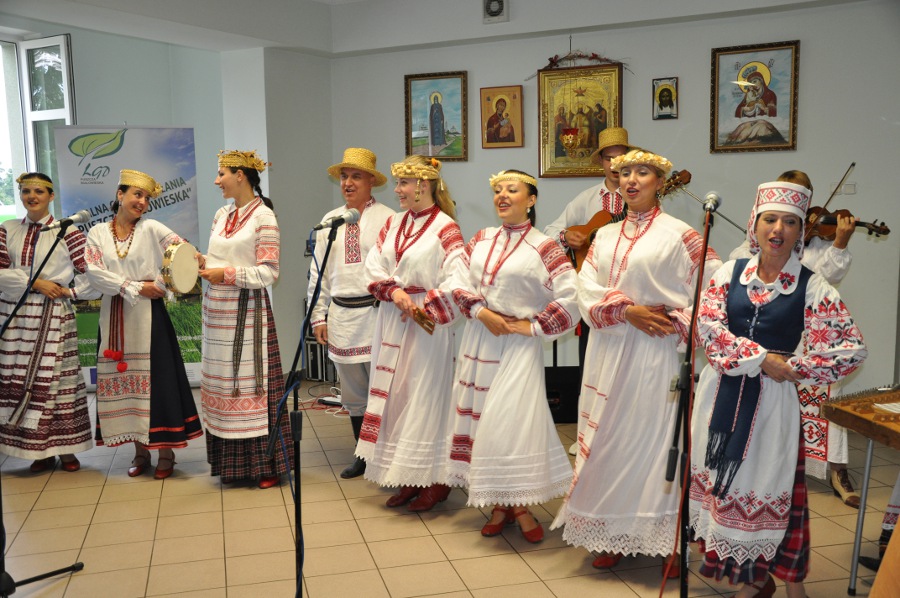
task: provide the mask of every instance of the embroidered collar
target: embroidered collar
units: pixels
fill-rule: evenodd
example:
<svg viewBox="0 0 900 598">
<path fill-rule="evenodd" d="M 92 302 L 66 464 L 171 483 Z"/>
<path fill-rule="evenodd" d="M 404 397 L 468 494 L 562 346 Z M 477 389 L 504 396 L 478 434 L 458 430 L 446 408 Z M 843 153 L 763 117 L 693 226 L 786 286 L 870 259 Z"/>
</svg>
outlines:
<svg viewBox="0 0 900 598">
<path fill-rule="evenodd" d="M 614 191 L 610 191 L 606 185 L 606 178 L 604 177 L 599 193 L 599 197 L 601 202 L 601 207 L 614 214 L 618 214 L 621 213 L 624 207 L 624 201 L 618 188 Z"/>
<path fill-rule="evenodd" d="M 254 209 L 257 204 L 261 203 L 259 196 L 255 196 L 254 199 L 249 202 L 243 206 L 239 208 L 232 201 L 231 207 L 235 207 L 238 213 L 239 218 L 240 217 L 253 207 Z M 229 210 L 229 215 L 233 214 L 233 210 Z"/>
<path fill-rule="evenodd" d="M 370 197 L 365 203 L 360 213 L 361 214 L 363 213 L 365 209 L 369 208 L 374 205 L 376 201 L 374 197 L 370 196 Z M 344 211 L 351 209 L 349 205 L 350 204 L 345 204 L 344 208 L 346 210 Z"/>
<path fill-rule="evenodd" d="M 43 225 L 52 223 L 54 219 L 52 215 L 48 213 L 46 216 L 37 221 L 32 221 L 27 214 L 23 218 L 21 222 L 24 225 L 39 224 Z"/>
<path fill-rule="evenodd" d="M 525 234 L 532 226 L 530 221 L 526 220 L 525 222 L 518 224 L 512 225 L 504 223 L 502 225 L 502 229 L 506 231 L 507 234 L 518 232 Z"/>
<path fill-rule="evenodd" d="M 435 212 L 441 210 L 437 204 L 433 204 L 433 205 L 418 212 L 416 212 L 412 209 L 408 209 L 408 214 L 414 219 L 418 219 L 424 216 L 429 216 Z"/>
<path fill-rule="evenodd" d="M 644 212 L 639 213 L 630 211 L 627 213 L 625 219 L 629 222 L 635 224 L 642 224 L 647 221 L 653 219 L 658 213 L 662 212 L 661 207 L 657 205 L 653 208 Z"/>
<path fill-rule="evenodd" d="M 766 283 L 758 277 L 759 259 L 759 253 L 749 259 L 740 277 L 740 283 L 748 287 L 748 294 L 764 289 L 786 295 L 792 294 L 797 287 L 802 266 L 799 257 L 792 251 L 790 258 L 773 283 Z"/>
</svg>

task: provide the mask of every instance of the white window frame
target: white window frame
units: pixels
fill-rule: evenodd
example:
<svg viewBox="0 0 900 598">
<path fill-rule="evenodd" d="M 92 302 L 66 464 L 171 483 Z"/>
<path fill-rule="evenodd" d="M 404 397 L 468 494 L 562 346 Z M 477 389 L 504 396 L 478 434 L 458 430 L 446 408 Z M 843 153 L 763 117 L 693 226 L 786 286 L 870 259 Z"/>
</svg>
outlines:
<svg viewBox="0 0 900 598">
<path fill-rule="evenodd" d="M 63 120 L 67 126 L 76 124 L 74 86 L 71 57 L 71 42 L 69 34 L 60 35 L 17 42 L 24 128 L 26 140 L 26 159 L 29 172 L 39 169 L 35 136 L 35 124 L 43 121 L 54 120 Z M 64 107 L 59 109 L 45 110 L 32 110 L 32 99 L 31 70 L 28 61 L 28 51 L 49 46 L 58 46 L 60 50 L 62 77 L 64 88 Z M 51 151 L 55 154 L 55 148 L 50 148 Z"/>
</svg>

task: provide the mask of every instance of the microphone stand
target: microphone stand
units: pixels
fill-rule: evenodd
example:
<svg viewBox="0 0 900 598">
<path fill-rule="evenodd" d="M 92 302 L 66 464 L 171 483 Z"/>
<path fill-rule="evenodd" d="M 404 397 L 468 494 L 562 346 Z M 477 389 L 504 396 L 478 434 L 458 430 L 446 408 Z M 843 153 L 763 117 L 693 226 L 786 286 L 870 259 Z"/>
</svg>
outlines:
<svg viewBox="0 0 900 598">
<path fill-rule="evenodd" d="M 2 481 L 0 481 L 0 536 L 3 540 L 3 545 L 0 551 L 0 596 L 5 597 L 14 594 L 17 587 L 25 585 L 68 572 L 76 572 L 82 570 L 85 565 L 81 562 L 76 562 L 70 566 L 51 571 L 16 582 L 8 573 L 5 566 L 6 538 L 5 524 L 2 519 Z M 30 293 L 35 282 L 59 243 L 64 237 L 67 229 L 71 222 L 64 219 L 61 223 L 60 229 L 53 244 L 43 260 L 29 281 L 25 290 L 7 318 L 0 327 L 0 339 L 5 332 Z"/>
<path fill-rule="evenodd" d="M 708 209 L 708 205 L 705 201 L 694 194 L 684 186 L 679 189 L 682 190 L 692 198 L 699 203 L 704 206 L 704 209 Z M 720 213 L 719 216 L 720 216 L 741 232 L 745 234 L 747 232 L 745 228 L 737 224 L 723 214 Z M 714 208 L 712 211 L 716 211 Z M 709 226 L 712 226 L 711 222 Z"/>
<path fill-rule="evenodd" d="M 330 253 L 341 222 L 330 227 L 328 241 L 322 263 L 319 268 L 319 276 L 313 293 L 301 326 L 301 334 L 292 364 L 285 383 L 287 389 L 285 395 L 279 403 L 272 432 L 269 436 L 267 453 L 270 458 L 274 458 L 275 445 L 278 437 L 279 424 L 284 413 L 287 395 L 293 390 L 294 408 L 290 415 L 290 424 L 293 440 L 294 476 L 297 481 L 296 495 L 294 496 L 295 538 L 296 596 L 302 596 L 302 572 L 304 560 L 304 549 L 301 520 L 300 479 L 300 443 L 302 432 L 303 413 L 299 409 L 299 387 L 305 375 L 305 369 L 297 369 L 303 355 L 303 350 L 312 312 L 318 301 L 321 292 L 322 280 Z"/>
<path fill-rule="evenodd" d="M 706 215 L 704 226 L 701 256 L 696 279 L 693 307 L 691 316 L 684 360 L 675 383 L 675 388 L 679 390 L 679 401 L 673 437 L 673 443 L 669 452 L 665 479 L 669 482 L 674 481 L 676 465 L 679 461 L 679 435 L 684 450 L 681 454 L 680 465 L 682 485 L 680 508 L 681 517 L 680 522 L 681 530 L 679 535 L 680 567 L 680 598 L 688 598 L 688 540 L 690 533 L 689 493 L 690 483 L 689 473 L 690 443 L 690 433 L 689 429 L 692 406 L 693 383 L 694 339 L 698 307 L 700 303 L 704 280 L 704 271 L 710 231 L 714 223 L 713 214 L 716 208 L 716 204 L 703 202 Z"/>
</svg>

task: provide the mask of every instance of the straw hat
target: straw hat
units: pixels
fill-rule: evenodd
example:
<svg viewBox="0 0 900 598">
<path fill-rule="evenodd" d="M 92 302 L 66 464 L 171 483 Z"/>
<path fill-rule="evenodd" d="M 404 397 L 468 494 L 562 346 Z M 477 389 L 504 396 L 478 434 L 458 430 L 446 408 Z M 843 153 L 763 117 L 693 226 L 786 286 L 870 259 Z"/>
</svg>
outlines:
<svg viewBox="0 0 900 598">
<path fill-rule="evenodd" d="M 328 167 L 327 172 L 333 177 L 339 179 L 342 168 L 350 168 L 362 170 L 375 176 L 375 187 L 383 185 L 387 182 L 386 176 L 379 172 L 376 168 L 376 156 L 372 151 L 362 148 L 347 148 L 344 153 L 342 162 Z"/>
<path fill-rule="evenodd" d="M 629 143 L 627 130 L 622 127 L 609 127 L 600 132 L 598 136 L 598 148 L 591 154 L 590 159 L 593 164 L 600 164 L 600 154 L 604 149 L 614 146 L 624 146 L 627 151 L 638 148 Z"/>
</svg>

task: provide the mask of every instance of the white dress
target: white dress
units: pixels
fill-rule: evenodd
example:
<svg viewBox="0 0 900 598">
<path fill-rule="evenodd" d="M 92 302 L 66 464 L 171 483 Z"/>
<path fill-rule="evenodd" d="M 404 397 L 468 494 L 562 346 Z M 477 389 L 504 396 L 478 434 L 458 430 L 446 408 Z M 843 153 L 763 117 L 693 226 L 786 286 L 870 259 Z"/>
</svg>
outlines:
<svg viewBox="0 0 900 598">
<path fill-rule="evenodd" d="M 383 486 L 427 486 L 444 482 L 452 412 L 451 388 L 453 371 L 453 334 L 448 326 L 457 315 L 451 298 L 437 290 L 450 274 L 454 262 L 461 257 L 464 244 L 458 225 L 435 206 L 414 216 L 411 211 L 391 217 L 381 232 L 377 243 L 366 258 L 366 273 L 370 291 L 380 302 L 372 347 L 372 372 L 366 411 L 356 451 L 357 456 L 366 460 L 365 478 Z M 431 336 L 411 319 L 402 320 L 401 313 L 391 301 L 391 293 L 400 287 L 438 324 Z"/>
<path fill-rule="evenodd" d="M 588 420 L 579 427 L 579 453 L 576 458 L 575 481 L 552 526 L 565 525 L 564 538 L 568 543 L 597 551 L 626 554 L 667 555 L 674 550 L 680 485 L 665 481 L 667 454 L 672 444 L 678 397 L 669 386 L 679 367 L 678 346 L 686 337 L 698 268 L 701 260 L 702 238 L 690 226 L 656 209 L 643 213 L 629 213 L 624 222 L 599 229 L 579 276 L 579 305 L 583 317 L 592 326 L 582 386 L 582 400 L 587 412 L 580 415 Z M 678 334 L 653 338 L 625 321 L 624 312 L 629 305 L 664 306 Z M 706 254 L 705 275 L 709 275 L 722 264 L 711 248 Z"/>
<path fill-rule="evenodd" d="M 449 485 L 468 486 L 468 505 L 480 507 L 496 504 L 508 506 L 539 504 L 562 495 L 571 483 L 572 469 L 553 422 L 546 397 L 542 345 L 577 325 L 576 276 L 570 262 L 556 242 L 527 224 L 481 230 L 469 243 L 450 283 L 458 307 L 468 319 L 462 339 L 453 390 L 456 409 L 448 476 Z M 515 334 L 495 336 L 475 317 L 483 307 L 507 316 L 531 320 L 532 337 Z"/>
</svg>

